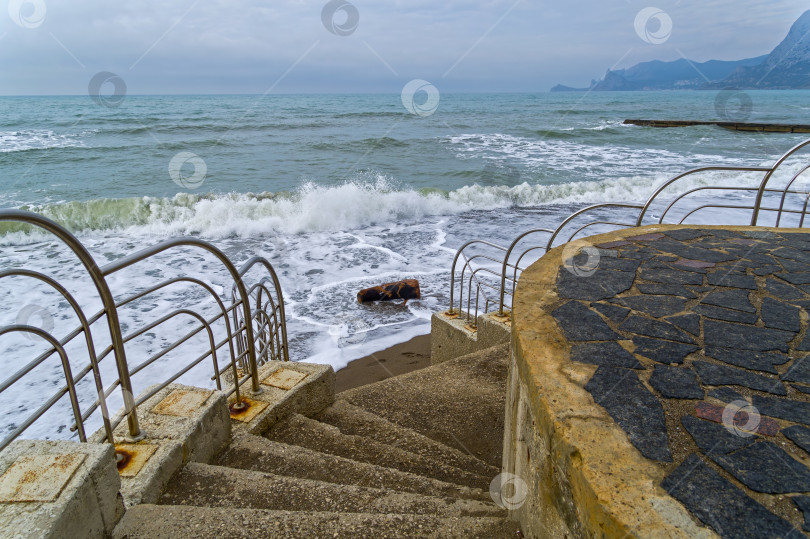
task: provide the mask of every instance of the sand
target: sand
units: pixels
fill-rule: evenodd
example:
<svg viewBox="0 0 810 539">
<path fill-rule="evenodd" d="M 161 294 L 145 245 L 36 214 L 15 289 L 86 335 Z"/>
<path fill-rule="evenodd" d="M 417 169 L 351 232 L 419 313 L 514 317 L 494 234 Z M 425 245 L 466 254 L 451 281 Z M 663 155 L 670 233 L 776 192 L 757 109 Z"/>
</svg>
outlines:
<svg viewBox="0 0 810 539">
<path fill-rule="evenodd" d="M 347 366 L 336 373 L 336 391 L 338 392 L 382 380 L 426 367 L 430 365 L 430 335 L 417 336 L 411 340 L 351 362 Z"/>
</svg>

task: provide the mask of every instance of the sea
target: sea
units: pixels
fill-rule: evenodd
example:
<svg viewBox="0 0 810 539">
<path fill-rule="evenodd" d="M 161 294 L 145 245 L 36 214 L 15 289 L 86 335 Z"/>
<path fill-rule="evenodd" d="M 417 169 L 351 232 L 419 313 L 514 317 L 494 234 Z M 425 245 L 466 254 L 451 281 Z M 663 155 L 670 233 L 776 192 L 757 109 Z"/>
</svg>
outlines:
<svg viewBox="0 0 810 539">
<path fill-rule="evenodd" d="M 192 236 L 212 242 L 239 265 L 255 255 L 267 258 L 277 270 L 285 297 L 291 360 L 330 364 L 338 370 L 353 360 L 430 332 L 430 314 L 449 308 L 450 267 L 458 247 L 475 238 L 506 245 L 523 230 L 556 227 L 570 212 L 601 202 L 642 202 L 671 176 L 702 165 L 766 166 L 809 135 L 748 133 L 707 126 L 660 129 L 623 124 L 627 118 L 763 122 L 810 124 L 810 94 L 804 91 L 592 92 L 517 94 L 441 94 L 435 89 L 424 98 L 398 95 L 132 96 L 0 97 L 0 207 L 30 210 L 63 224 L 81 240 L 100 266 L 171 237 Z M 74 256 L 54 239 L 9 223 L 0 223 L 0 271 L 24 267 L 52 275 L 75 295 L 88 315 L 100 309 L 99 297 Z M 200 250 L 184 248 L 167 252 L 110 276 L 111 289 L 118 300 L 173 276 L 192 275 L 210 284 L 224 300 L 230 298 L 228 275 L 217 261 Z M 78 325 L 65 302 L 29 278 L 0 278 L 0 325 L 23 323 L 38 325 L 61 338 Z M 61 385 L 63 367 L 55 355 L 0 395 L 0 435 L 11 431 Z M 120 313 L 125 335 L 179 308 L 211 309 L 198 287 L 178 286 L 136 302 Z M 137 365 L 195 326 L 194 319 L 177 317 L 127 343 L 129 363 Z M 208 339 L 202 338 L 173 352 L 133 376 L 136 393 L 168 377 L 204 349 Z M 420 280 L 422 300 L 359 305 L 355 298 L 360 289 L 406 278 Z M 0 335 L 0 379 L 10 375 L 46 347 L 31 335 Z M 66 398 L 25 433 L 27 437 L 71 438 L 69 404 Z M 719 183 L 756 185 L 761 176 L 710 172 L 680 184 L 681 190 Z M 746 215 L 715 208 L 701 214 L 701 223 L 746 224 Z M 213 388 L 208 360 L 179 378 L 179 382 Z M 77 371 L 87 359 L 83 342 L 67 348 L 72 367 Z M 89 378 L 80 385 L 80 402 L 85 408 L 95 397 Z M 98 351 L 110 343 L 102 325 L 95 324 L 93 336 Z M 117 375 L 111 358 L 102 361 L 102 377 L 107 386 Z M 101 424 L 97 413 L 87 424 L 91 432 Z M 115 409 L 121 402 L 114 393 L 108 406 Z"/>
</svg>

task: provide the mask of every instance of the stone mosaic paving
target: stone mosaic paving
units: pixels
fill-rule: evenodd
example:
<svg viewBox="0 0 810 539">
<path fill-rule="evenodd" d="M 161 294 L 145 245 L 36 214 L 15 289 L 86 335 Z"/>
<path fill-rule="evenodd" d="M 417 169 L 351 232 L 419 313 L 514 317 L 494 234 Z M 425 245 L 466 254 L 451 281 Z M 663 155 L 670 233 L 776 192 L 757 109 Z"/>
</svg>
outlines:
<svg viewBox="0 0 810 539">
<path fill-rule="evenodd" d="M 561 267 L 556 281 L 561 302 L 551 313 L 571 343 L 571 360 L 598 366 L 585 387 L 619 425 L 642 455 L 661 464 L 666 474 L 661 486 L 722 537 L 800 537 L 810 530 L 810 336 L 807 311 L 810 306 L 810 233 L 739 232 L 719 229 L 678 229 L 585 248 Z"/>
</svg>

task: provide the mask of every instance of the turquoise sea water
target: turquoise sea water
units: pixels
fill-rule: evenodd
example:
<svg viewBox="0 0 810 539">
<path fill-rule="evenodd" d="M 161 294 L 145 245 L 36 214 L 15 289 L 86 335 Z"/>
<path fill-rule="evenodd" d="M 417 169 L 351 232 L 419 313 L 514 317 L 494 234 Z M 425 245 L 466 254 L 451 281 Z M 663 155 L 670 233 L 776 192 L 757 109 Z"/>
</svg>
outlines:
<svg viewBox="0 0 810 539">
<path fill-rule="evenodd" d="M 570 212 L 592 202 L 644 200 L 658 184 L 678 172 L 706 164 L 768 165 L 805 135 L 741 133 L 714 127 L 655 129 L 621 125 L 625 118 L 810 123 L 810 93 L 798 91 L 751 92 L 743 96 L 750 108 L 715 92 L 596 93 L 442 95 L 435 113 L 421 117 L 406 110 L 400 95 L 196 96 L 127 96 L 115 107 L 84 97 L 0 97 L 0 206 L 24 208 L 43 213 L 74 230 L 101 264 L 171 236 L 189 234 L 212 240 L 239 264 L 255 254 L 267 257 L 277 267 L 287 297 L 292 359 L 325 362 L 340 368 L 350 360 L 429 330 L 429 313 L 447 307 L 450 263 L 457 247 L 475 236 L 506 244 L 523 229 L 555 226 Z M 58 276 L 84 303 L 88 313 L 99 307 L 91 286 L 58 244 L 0 226 L 0 269 L 24 265 Z M 224 273 L 214 263 L 198 253 L 180 251 L 113 277 L 111 286 L 118 297 L 193 267 L 214 285 L 229 289 Z M 33 304 L 53 313 L 54 334 L 63 335 L 76 326 L 46 291 L 0 281 L 3 296 L 10 299 L 0 306 L 0 325 L 17 321 L 21 305 Z M 357 306 L 354 297 L 358 289 L 405 277 L 421 280 L 424 299 L 406 305 Z M 125 327 L 136 328 L 174 309 L 200 299 L 180 289 L 121 314 Z M 187 322 L 133 341 L 127 354 L 136 358 L 153 353 Z M 0 369 L 29 356 L 39 343 L 11 338 L 0 342 Z M 135 383 L 138 390 L 172 369 L 159 364 Z M 186 383 L 211 384 L 206 371 L 190 372 Z M 723 223 L 732 216 L 718 212 L 713 221 Z"/>
</svg>

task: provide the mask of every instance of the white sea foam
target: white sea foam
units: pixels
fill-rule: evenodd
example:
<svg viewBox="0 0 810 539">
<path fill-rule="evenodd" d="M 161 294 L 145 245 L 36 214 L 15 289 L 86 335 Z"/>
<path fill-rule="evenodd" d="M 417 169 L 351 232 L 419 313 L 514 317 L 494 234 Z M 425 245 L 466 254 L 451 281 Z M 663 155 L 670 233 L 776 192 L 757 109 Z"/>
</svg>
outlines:
<svg viewBox="0 0 810 539">
<path fill-rule="evenodd" d="M 170 198 L 147 197 L 122 199 L 98 199 L 88 201 L 26 206 L 25 208 L 51 218 L 76 232 L 125 232 L 129 235 L 161 237 L 192 234 L 211 239 L 235 237 L 256 238 L 314 232 L 345 231 L 389 223 L 418 223 L 435 216 L 452 216 L 471 211 L 541 206 L 555 204 L 644 201 L 655 188 L 669 178 L 670 174 L 660 173 L 653 176 L 643 175 L 614 178 L 600 181 L 585 181 L 540 185 L 533 185 L 527 182 L 511 186 L 466 186 L 447 193 L 424 193 L 410 189 L 396 189 L 383 177 L 373 182 L 349 182 L 336 186 L 323 186 L 307 183 L 291 194 L 179 194 Z M 707 173 L 679 182 L 678 190 L 716 183 L 732 183 L 731 176 L 721 173 Z M 18 228 L 1 225 L 0 244 L 30 243 L 31 239 L 18 233 Z M 741 180 L 737 174 L 732 182 Z"/>
<path fill-rule="evenodd" d="M 78 147 L 84 146 L 82 138 L 92 133 L 88 131 L 77 133 L 58 134 L 51 130 L 33 129 L 28 130 L 12 131 L 0 131 L 0 153 L 21 152 L 19 151 L 50 149 L 55 148 Z"/>
</svg>

